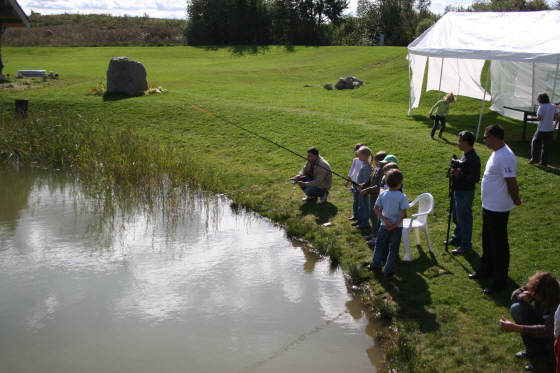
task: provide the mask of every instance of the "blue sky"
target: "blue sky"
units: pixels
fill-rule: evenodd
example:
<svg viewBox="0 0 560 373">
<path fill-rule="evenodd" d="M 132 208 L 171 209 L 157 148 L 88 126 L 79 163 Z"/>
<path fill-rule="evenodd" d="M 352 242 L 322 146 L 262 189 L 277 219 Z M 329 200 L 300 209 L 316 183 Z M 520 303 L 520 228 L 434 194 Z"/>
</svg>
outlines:
<svg viewBox="0 0 560 373">
<path fill-rule="evenodd" d="M 146 13 L 154 18 L 173 18 L 184 19 L 186 15 L 186 0 L 18 0 L 18 2 L 25 12 L 29 15 L 31 11 L 43 14 L 79 13 L 83 14 L 92 13 L 109 13 L 115 15 L 125 15 L 140 16 Z M 432 0 L 432 11 L 439 13 L 443 12 L 446 5 L 468 5 L 473 1 L 469 0 L 448 1 L 444 0 Z M 350 7 L 347 12 L 354 12 L 356 8 L 357 0 L 350 0 Z"/>
</svg>

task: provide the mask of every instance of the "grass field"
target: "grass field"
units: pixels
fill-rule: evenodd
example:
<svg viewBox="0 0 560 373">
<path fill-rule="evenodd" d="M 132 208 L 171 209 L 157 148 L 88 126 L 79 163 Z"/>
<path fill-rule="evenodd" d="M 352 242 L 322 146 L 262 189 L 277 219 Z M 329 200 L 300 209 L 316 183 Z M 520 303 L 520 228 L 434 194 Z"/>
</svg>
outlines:
<svg viewBox="0 0 560 373">
<path fill-rule="evenodd" d="M 387 47 L 231 47 L 207 48 L 180 47 L 148 48 L 3 48 L 4 73 L 15 74 L 17 69 L 42 69 L 59 72 L 60 79 L 47 82 L 34 81 L 25 89 L 15 80 L 16 88 L 2 88 L 0 98 L 5 112 L 13 111 L 15 99 L 29 99 L 30 112 L 54 115 L 61 110 L 93 120 L 107 127 L 131 130 L 164 146 L 183 151 L 220 176 L 220 182 L 208 188 L 219 194 L 252 187 L 244 192 L 228 194 L 235 203 L 249 208 L 285 226 L 288 234 L 308 240 L 313 247 L 341 266 L 354 283 L 361 284 L 373 295 L 371 306 L 391 318 L 398 337 L 386 340 L 387 366 L 399 372 L 521 372 L 526 361 L 515 360 L 514 353 L 524 347 L 518 335 L 504 333 L 499 327 L 498 318 L 509 315 L 510 292 L 523 284 L 537 270 L 547 270 L 560 277 L 557 243 L 560 239 L 558 195 L 560 155 L 556 138 L 549 169 L 527 165 L 531 142 L 521 140 L 522 123 L 485 110 L 482 125 L 501 124 L 506 130 L 506 141 L 518 156 L 518 180 L 524 204 L 511 212 L 509 225 L 511 254 L 508 290 L 491 296 L 481 294 L 487 283 L 469 281 L 466 276 L 478 268 L 481 252 L 481 206 L 479 189 L 475 197 L 473 241 L 475 252 L 465 257 L 453 257 L 443 246 L 447 231 L 448 183 L 445 174 L 452 155 L 461 155 L 456 146 L 457 132 L 468 129 L 476 133 L 481 101 L 460 97 L 453 105 L 443 139 L 429 140 L 431 124 L 426 115 L 437 99 L 437 92 L 423 93 L 421 107 L 408 116 L 408 73 L 405 48 Z M 338 174 L 345 175 L 353 159 L 352 146 L 361 141 L 376 151 L 383 150 L 396 155 L 405 176 L 404 190 L 410 200 L 424 192 L 433 193 L 436 208 L 429 218 L 434 253 L 429 253 L 423 236 L 422 246 L 412 249 L 412 262 L 397 262 L 395 278 L 389 279 L 374 277 L 365 268 L 373 253 L 362 238 L 365 233 L 350 226 L 352 196 L 337 176 L 327 204 L 301 203 L 302 192 L 286 180 L 298 172 L 304 163 L 302 159 L 235 126 L 242 126 L 303 156 L 309 146 L 316 146 Z M 162 94 L 130 98 L 92 96 L 90 90 L 103 81 L 111 58 L 123 55 L 143 63 L 147 70 L 149 83 L 169 90 Z M 327 91 L 321 85 L 349 75 L 356 76 L 366 83 L 357 90 Z M 490 154 L 480 139 L 474 146 L 484 165 Z M 528 124 L 528 138 L 533 132 L 536 124 Z M 194 105 L 215 115 L 197 110 Z"/>
</svg>

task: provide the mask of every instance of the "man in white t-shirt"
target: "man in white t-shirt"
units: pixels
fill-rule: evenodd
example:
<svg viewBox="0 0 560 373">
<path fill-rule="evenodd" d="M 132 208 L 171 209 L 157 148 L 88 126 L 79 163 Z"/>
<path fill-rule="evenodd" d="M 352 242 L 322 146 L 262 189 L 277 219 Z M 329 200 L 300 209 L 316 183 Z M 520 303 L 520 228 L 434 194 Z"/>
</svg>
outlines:
<svg viewBox="0 0 560 373">
<path fill-rule="evenodd" d="M 479 270 L 474 274 L 469 274 L 469 279 L 491 278 L 490 287 L 484 289 L 484 294 L 493 294 L 506 288 L 510 256 L 507 228 L 509 213 L 514 207 L 521 205 L 522 201 L 519 195 L 519 188 L 516 180 L 517 160 L 510 148 L 504 142 L 504 129 L 498 125 L 491 125 L 485 129 L 484 140 L 487 147 L 493 151 L 487 162 L 485 171 L 482 180 L 481 190 L 483 223 L 482 240 L 483 251 Z"/>
</svg>

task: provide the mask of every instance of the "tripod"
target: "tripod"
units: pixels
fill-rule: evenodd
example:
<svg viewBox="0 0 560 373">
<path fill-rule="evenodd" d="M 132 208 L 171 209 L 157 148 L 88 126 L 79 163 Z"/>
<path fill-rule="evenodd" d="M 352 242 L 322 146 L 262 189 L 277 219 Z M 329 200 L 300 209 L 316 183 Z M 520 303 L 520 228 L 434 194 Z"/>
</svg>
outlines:
<svg viewBox="0 0 560 373">
<path fill-rule="evenodd" d="M 448 251 L 450 228 L 450 227 L 453 214 L 454 196 L 454 180 L 452 172 L 452 167 L 450 167 L 447 171 L 446 177 L 449 179 L 449 193 L 450 203 L 448 211 L 448 222 L 446 239 L 445 244 L 445 250 Z M 453 159 L 457 159 L 455 155 L 453 155 Z"/>
</svg>

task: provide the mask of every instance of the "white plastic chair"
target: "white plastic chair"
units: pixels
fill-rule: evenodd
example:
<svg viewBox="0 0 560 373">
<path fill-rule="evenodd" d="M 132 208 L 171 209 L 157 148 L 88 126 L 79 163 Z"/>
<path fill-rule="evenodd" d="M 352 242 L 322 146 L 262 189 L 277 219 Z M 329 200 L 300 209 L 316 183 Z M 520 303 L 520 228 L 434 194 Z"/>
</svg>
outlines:
<svg viewBox="0 0 560 373">
<path fill-rule="evenodd" d="M 421 229 L 425 232 L 426 238 L 430 252 L 432 252 L 432 249 L 427 221 L 428 214 L 433 210 L 434 204 L 433 196 L 429 193 L 423 193 L 416 198 L 409 206 L 412 207 L 418 204 L 418 213 L 412 215 L 412 218 L 403 220 L 403 227 L 402 236 L 405 252 L 404 261 L 411 261 L 410 254 L 410 231 L 414 229 L 416 245 L 420 245 L 420 236 L 419 229 Z"/>
</svg>

